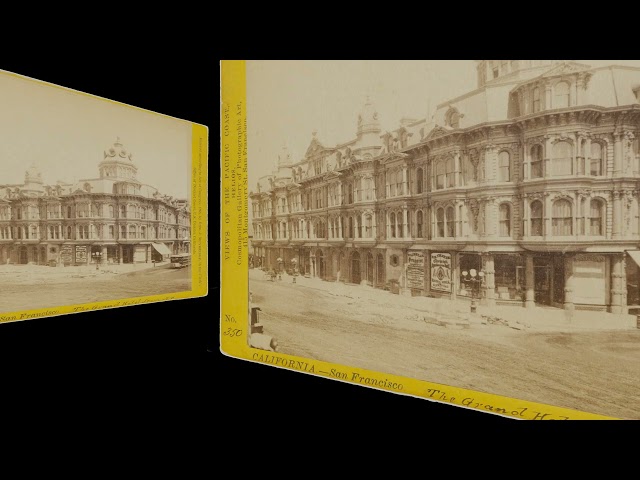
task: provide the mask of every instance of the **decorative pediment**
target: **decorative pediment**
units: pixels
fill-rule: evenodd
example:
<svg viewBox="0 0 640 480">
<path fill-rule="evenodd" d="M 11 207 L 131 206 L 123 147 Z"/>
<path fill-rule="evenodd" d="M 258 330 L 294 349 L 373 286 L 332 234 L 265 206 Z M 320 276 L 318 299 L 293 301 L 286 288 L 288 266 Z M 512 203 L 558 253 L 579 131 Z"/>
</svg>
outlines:
<svg viewBox="0 0 640 480">
<path fill-rule="evenodd" d="M 311 141 L 309 146 L 305 154 L 305 157 L 310 157 L 316 155 L 320 152 L 321 152 L 327 149 L 318 141 L 318 139 L 314 136 Z"/>
<path fill-rule="evenodd" d="M 582 72 L 586 71 L 591 69 L 592 67 L 588 65 L 575 62 L 564 62 L 553 67 L 541 75 L 540 78 L 546 78 L 571 74 Z"/>
<path fill-rule="evenodd" d="M 450 132 L 454 130 L 452 128 L 438 125 L 437 125 L 429 132 L 430 133 L 426 136 L 425 141 L 429 141 L 446 135 L 450 133 Z"/>
</svg>

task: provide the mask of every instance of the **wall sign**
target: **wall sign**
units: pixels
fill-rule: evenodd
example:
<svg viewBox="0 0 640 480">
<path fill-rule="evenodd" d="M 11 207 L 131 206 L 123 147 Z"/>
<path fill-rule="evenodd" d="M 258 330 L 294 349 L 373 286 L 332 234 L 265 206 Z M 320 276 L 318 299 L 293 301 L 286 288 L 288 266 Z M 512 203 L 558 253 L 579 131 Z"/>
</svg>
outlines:
<svg viewBox="0 0 640 480">
<path fill-rule="evenodd" d="M 431 289 L 440 291 L 451 292 L 452 288 L 451 275 L 451 254 L 447 253 L 431 253 Z"/>
<path fill-rule="evenodd" d="M 421 251 L 408 251 L 408 260 L 406 276 L 407 280 L 407 288 L 424 289 L 424 253 Z"/>
</svg>

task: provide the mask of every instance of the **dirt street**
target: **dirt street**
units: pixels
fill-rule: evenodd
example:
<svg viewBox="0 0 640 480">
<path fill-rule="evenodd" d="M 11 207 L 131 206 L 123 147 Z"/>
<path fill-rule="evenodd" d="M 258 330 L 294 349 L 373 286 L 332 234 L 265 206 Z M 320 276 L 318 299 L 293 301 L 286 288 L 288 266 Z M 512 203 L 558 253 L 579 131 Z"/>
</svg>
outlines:
<svg viewBox="0 0 640 480">
<path fill-rule="evenodd" d="M 47 267 L 42 267 L 44 273 L 38 274 L 31 273 L 18 282 L 14 275 L 0 276 L 0 313 L 4 313 L 29 309 L 33 309 L 111 300 L 184 291 L 191 289 L 191 268 L 174 269 L 165 266 L 115 275 L 111 274 L 97 275 L 93 269 L 86 270 L 86 274 L 71 274 L 62 279 L 57 269 L 51 269 L 54 273 L 47 273 Z"/>
<path fill-rule="evenodd" d="M 420 320 L 414 311 L 387 305 L 391 294 L 382 291 L 360 297 L 351 290 L 325 289 L 284 282 L 271 282 L 254 274 L 249 281 L 254 304 L 262 308 L 261 321 L 267 333 L 277 338 L 279 352 L 405 376 L 423 380 L 620 418 L 640 419 L 640 330 L 564 333 L 520 331 L 499 325 L 473 325 L 468 329 L 450 329 Z"/>
</svg>

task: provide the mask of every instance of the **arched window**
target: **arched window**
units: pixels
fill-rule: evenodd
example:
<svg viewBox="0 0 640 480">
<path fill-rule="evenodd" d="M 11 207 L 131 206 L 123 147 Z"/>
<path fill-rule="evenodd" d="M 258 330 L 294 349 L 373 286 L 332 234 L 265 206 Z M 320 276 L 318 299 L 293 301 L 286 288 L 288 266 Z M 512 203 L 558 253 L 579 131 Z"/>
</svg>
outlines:
<svg viewBox="0 0 640 480">
<path fill-rule="evenodd" d="M 396 218 L 395 213 L 391 212 L 389 216 L 390 230 L 391 239 L 396 237 Z"/>
<path fill-rule="evenodd" d="M 589 166 L 590 164 L 590 175 L 595 176 L 599 176 L 603 175 L 603 149 L 601 144 L 596 142 L 591 142 Z"/>
<path fill-rule="evenodd" d="M 365 237 L 367 238 L 371 238 L 372 236 L 372 215 L 368 214 L 366 215 L 365 216 Z"/>
<path fill-rule="evenodd" d="M 444 209 L 442 208 L 437 209 L 436 218 L 438 237 L 444 237 L 445 235 Z"/>
<path fill-rule="evenodd" d="M 540 89 L 538 88 L 534 88 L 533 93 L 533 112 L 535 113 L 540 111 Z"/>
<path fill-rule="evenodd" d="M 603 228 L 604 223 L 603 219 L 604 211 L 604 206 L 601 201 L 596 199 L 592 199 L 590 203 L 590 234 L 593 236 L 600 236 L 604 235 Z"/>
<path fill-rule="evenodd" d="M 397 237 L 401 239 L 404 235 L 403 234 L 403 215 L 400 211 L 396 214 L 397 226 Z"/>
<path fill-rule="evenodd" d="M 353 217 L 349 217 L 349 237 L 347 238 L 354 238 L 354 230 Z"/>
<path fill-rule="evenodd" d="M 500 152 L 498 157 L 499 165 L 499 180 L 502 182 L 507 182 L 511 181 L 510 172 L 510 154 L 506 151 Z"/>
<path fill-rule="evenodd" d="M 396 195 L 395 172 L 389 172 L 388 175 L 389 193 L 390 197 L 392 197 L 396 196 Z"/>
<path fill-rule="evenodd" d="M 530 236 L 543 236 L 543 207 L 542 202 L 538 201 L 533 201 L 530 206 L 530 217 L 531 227 Z"/>
<path fill-rule="evenodd" d="M 122 205 L 120 208 L 120 218 L 126 218 L 126 205 Z"/>
<path fill-rule="evenodd" d="M 554 202 L 552 214 L 552 234 L 555 236 L 567 236 L 572 235 L 572 207 L 571 202 L 565 199 L 561 199 Z"/>
<path fill-rule="evenodd" d="M 400 196 L 404 194 L 403 189 L 403 171 L 399 169 L 396 173 L 396 187 L 397 195 Z"/>
<path fill-rule="evenodd" d="M 531 171 L 531 178 L 541 178 L 543 175 L 543 159 L 542 146 L 538 144 L 533 146 L 530 151 Z"/>
<path fill-rule="evenodd" d="M 135 226 L 131 225 L 130 227 L 129 225 L 129 238 L 137 238 L 136 235 L 136 230 Z"/>
<path fill-rule="evenodd" d="M 455 185 L 455 161 L 453 157 L 449 157 L 447 161 L 446 167 L 447 187 L 454 187 Z"/>
<path fill-rule="evenodd" d="M 416 216 L 416 237 L 419 238 L 423 238 L 423 212 L 419 209 Z"/>
<path fill-rule="evenodd" d="M 453 207 L 449 206 L 446 211 L 446 224 L 447 236 L 450 237 L 455 237 L 455 211 Z"/>
<path fill-rule="evenodd" d="M 423 193 L 423 172 L 422 168 L 418 168 L 416 172 L 416 193 L 419 194 Z"/>
<path fill-rule="evenodd" d="M 436 189 L 444 189 L 445 187 L 445 166 L 443 161 L 439 161 L 436 165 Z"/>
<path fill-rule="evenodd" d="M 559 82 L 554 89 L 554 108 L 565 108 L 569 107 L 570 100 L 569 95 L 570 85 L 566 82 Z"/>
<path fill-rule="evenodd" d="M 500 237 L 511 237 L 510 212 L 510 205 L 505 203 L 500 205 L 499 210 L 499 215 Z"/>
<path fill-rule="evenodd" d="M 553 145 L 552 152 L 552 169 L 553 175 L 559 176 L 572 174 L 572 146 L 569 142 L 563 141 L 559 141 Z"/>
</svg>

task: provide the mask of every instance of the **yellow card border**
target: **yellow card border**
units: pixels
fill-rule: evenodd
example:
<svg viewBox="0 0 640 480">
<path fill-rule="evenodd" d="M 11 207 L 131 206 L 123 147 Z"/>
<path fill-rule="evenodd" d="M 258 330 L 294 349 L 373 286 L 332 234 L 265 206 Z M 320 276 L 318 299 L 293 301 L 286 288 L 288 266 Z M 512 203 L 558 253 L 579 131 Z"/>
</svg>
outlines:
<svg viewBox="0 0 640 480">
<path fill-rule="evenodd" d="M 11 72 L 0 70 L 0 75 L 6 75 L 86 96 L 121 106 L 138 110 L 182 122 L 191 124 L 192 128 L 191 151 L 192 149 L 191 178 L 192 197 L 191 202 L 191 221 L 192 283 L 191 290 L 181 292 L 126 298 L 122 299 L 9 312 L 0 312 L 0 324 L 33 319 L 56 316 L 159 302 L 203 297 L 208 295 L 208 173 L 208 127 L 185 120 L 126 104 Z"/>
<path fill-rule="evenodd" d="M 246 191 L 247 173 L 246 128 L 246 61 L 223 61 L 221 65 L 222 97 L 221 120 L 221 158 L 222 178 L 221 201 L 222 210 L 221 235 L 221 260 L 222 270 L 220 347 L 222 353 L 231 357 L 278 367 L 377 389 L 495 414 L 516 419 L 545 420 L 611 419 L 610 417 L 446 385 L 327 362 L 251 348 L 248 344 L 248 249 L 246 232 L 248 227 L 248 196 Z M 244 222 L 243 228 L 238 227 Z"/>
</svg>

